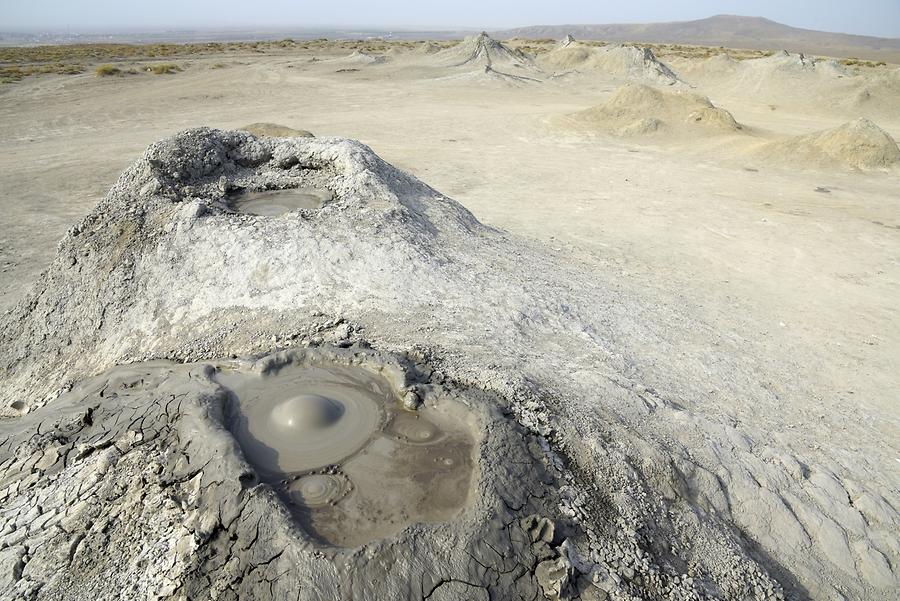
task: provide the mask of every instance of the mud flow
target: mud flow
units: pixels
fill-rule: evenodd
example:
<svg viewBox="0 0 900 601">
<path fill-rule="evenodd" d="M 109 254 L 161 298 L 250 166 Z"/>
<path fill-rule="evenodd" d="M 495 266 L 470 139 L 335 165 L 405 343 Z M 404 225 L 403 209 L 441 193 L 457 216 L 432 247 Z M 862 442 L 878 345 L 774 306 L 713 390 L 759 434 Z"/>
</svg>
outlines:
<svg viewBox="0 0 900 601">
<path fill-rule="evenodd" d="M 276 371 L 261 374 L 231 370 L 220 371 L 216 379 L 233 393 L 228 425 L 262 480 L 275 488 L 301 525 L 315 538 L 328 545 L 350 548 L 397 533 L 415 522 L 441 522 L 453 518 L 466 504 L 472 483 L 473 461 L 473 437 L 462 413 L 466 410 L 452 401 L 410 412 L 403 408 L 390 384 L 381 376 L 364 369 L 339 366 L 309 366 L 287 365 Z"/>
<path fill-rule="evenodd" d="M 334 197 L 329 190 L 317 188 L 293 188 L 291 189 L 256 191 L 245 191 L 231 198 L 230 203 L 233 209 L 240 213 L 261 216 L 277 216 L 301 209 L 310 210 L 317 210 Z"/>
</svg>

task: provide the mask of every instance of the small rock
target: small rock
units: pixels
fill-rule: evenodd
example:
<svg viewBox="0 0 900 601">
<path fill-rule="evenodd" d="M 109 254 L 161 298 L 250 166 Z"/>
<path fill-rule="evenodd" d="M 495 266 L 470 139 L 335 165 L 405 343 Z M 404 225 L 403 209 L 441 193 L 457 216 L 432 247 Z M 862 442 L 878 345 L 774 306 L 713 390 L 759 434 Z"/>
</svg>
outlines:
<svg viewBox="0 0 900 601">
<path fill-rule="evenodd" d="M 23 558 L 25 554 L 25 547 L 18 546 L 0 550 L 0 591 L 10 591 L 15 584 L 21 577 L 24 566 Z"/>
<path fill-rule="evenodd" d="M 572 573 L 571 566 L 565 558 L 560 557 L 556 559 L 544 561 L 538 564 L 535 572 L 535 576 L 546 597 L 554 601 L 561 599 L 569 586 L 570 580 Z"/>
</svg>

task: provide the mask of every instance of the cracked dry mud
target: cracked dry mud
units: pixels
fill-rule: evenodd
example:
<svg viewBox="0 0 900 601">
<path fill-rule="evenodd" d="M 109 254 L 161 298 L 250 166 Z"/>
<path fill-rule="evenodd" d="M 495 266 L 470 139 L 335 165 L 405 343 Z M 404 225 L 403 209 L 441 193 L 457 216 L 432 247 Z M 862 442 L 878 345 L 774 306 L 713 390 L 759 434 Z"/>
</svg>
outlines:
<svg viewBox="0 0 900 601">
<path fill-rule="evenodd" d="M 890 598 L 896 586 L 898 520 L 889 470 L 874 457 L 800 453 L 764 433 L 686 409 L 684 399 L 706 397 L 710 388 L 761 403 L 774 403 L 772 386 L 756 383 L 749 351 L 722 339 L 715 362 L 687 343 L 704 328 L 687 316 L 648 307 L 529 243 L 481 224 L 460 205 L 389 165 L 360 143 L 339 139 L 257 138 L 247 133 L 196 129 L 156 144 L 120 178 L 105 200 L 61 241 L 57 257 L 33 293 L 0 323 L 0 411 L 0 598 L 9 599 L 716 599 Z M 240 380 L 299 373 L 304 402 L 316 396 L 312 410 L 276 398 L 269 413 L 277 422 L 322 427 L 344 418 L 346 396 L 310 386 L 309 368 L 375 377 L 382 415 L 366 441 L 320 461 L 294 463 L 290 443 L 269 460 L 250 445 L 239 421 L 266 400 L 241 388 Z M 269 216 L 236 212 L 233 193 L 283 189 L 328 190 L 320 207 Z M 458 497 L 449 499 L 428 460 L 449 457 L 470 463 L 453 476 Z M 385 491 L 379 473 L 405 476 L 407 489 Z M 369 510 L 359 501 L 387 496 L 391 502 Z"/>
</svg>

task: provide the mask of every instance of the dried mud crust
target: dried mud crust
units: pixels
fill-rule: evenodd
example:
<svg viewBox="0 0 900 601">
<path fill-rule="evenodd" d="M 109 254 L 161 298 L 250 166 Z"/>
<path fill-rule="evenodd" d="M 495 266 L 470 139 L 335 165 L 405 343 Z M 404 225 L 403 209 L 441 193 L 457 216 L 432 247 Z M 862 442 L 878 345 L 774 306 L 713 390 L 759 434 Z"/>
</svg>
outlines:
<svg viewBox="0 0 900 601">
<path fill-rule="evenodd" d="M 100 205 L 61 241 L 57 257 L 30 296 L 0 321 L 0 410 L 3 414 L 0 575 L 13 598 L 88 598 L 175 596 L 194 598 L 344 598 L 554 598 L 663 599 L 890 598 L 895 581 L 897 514 L 879 452 L 847 455 L 822 446 L 798 427 L 788 443 L 772 435 L 765 415 L 732 416 L 687 408 L 739 397 L 743 407 L 773 407 L 808 391 L 759 378 L 759 361 L 739 343 L 680 313 L 647 305 L 542 248 L 484 225 L 459 204 L 384 162 L 358 141 L 314 138 L 260 139 L 246 133 L 196 129 L 155 144 L 120 179 Z M 366 340 L 385 354 L 409 357 L 416 382 L 458 391 L 489 416 L 478 453 L 478 493 L 454 522 L 416 527 L 349 552 L 326 549 L 293 520 L 276 494 L 252 477 L 218 411 L 217 389 L 202 369 L 187 382 L 192 400 L 172 415 L 168 383 L 121 410 L 105 392 L 97 410 L 62 423 L 72 386 L 117 365 L 163 359 L 192 363 L 330 343 L 351 349 Z M 226 201 L 231 191 L 303 188 L 327 189 L 333 198 L 318 209 L 265 217 L 235 213 Z M 57 477 L 35 468 L 51 444 L 75 445 L 94 437 L 108 441 L 98 477 L 91 466 L 104 453 L 67 454 Z M 522 521 L 532 515 L 553 521 L 553 542 L 526 539 Z M 80 529 L 41 521 L 67 515 L 81 498 L 91 516 Z M 410 407 L 422 400 L 416 387 L 396 391 Z M 113 552 L 77 554 L 92 527 L 91 544 Z"/>
<path fill-rule="evenodd" d="M 298 363 L 309 366 L 343 366 L 382 375 L 395 388 L 396 402 L 413 390 L 425 414 L 444 403 L 464 404 L 480 431 L 490 433 L 479 441 L 471 499 L 454 518 L 431 524 L 413 523 L 399 532 L 355 548 L 339 549 L 316 540 L 247 461 L 227 428 L 228 391 L 216 382 L 216 371 L 235 367 L 235 360 L 192 365 L 161 362 L 118 367 L 83 383 L 53 403 L 18 420 L 0 423 L 1 543 L 4 570 L 0 596 L 9 599 L 231 598 L 284 599 L 439 598 L 461 582 L 493 598 L 536 598 L 544 586 L 563 591 L 590 576 L 577 571 L 577 541 L 586 544 L 582 525 L 560 513 L 562 472 L 545 442 L 504 416 L 492 394 L 429 381 L 427 367 L 356 344 L 348 348 L 324 347 L 278 353 L 243 365 Z M 560 567 L 546 574 L 549 562 Z"/>
</svg>

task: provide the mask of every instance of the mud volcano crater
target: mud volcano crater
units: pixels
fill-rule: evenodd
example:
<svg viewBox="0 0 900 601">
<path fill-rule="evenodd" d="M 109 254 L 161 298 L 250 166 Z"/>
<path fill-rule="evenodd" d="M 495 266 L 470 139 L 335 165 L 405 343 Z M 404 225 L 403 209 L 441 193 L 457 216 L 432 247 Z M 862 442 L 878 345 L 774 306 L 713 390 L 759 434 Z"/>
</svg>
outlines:
<svg viewBox="0 0 900 601">
<path fill-rule="evenodd" d="M 268 217 L 281 215 L 298 210 L 318 210 L 326 203 L 333 199 L 333 193 L 327 189 L 316 187 L 301 187 L 296 188 L 265 190 L 255 190 L 240 189 L 232 191 L 226 198 L 229 207 L 236 212 L 245 214 Z"/>
<path fill-rule="evenodd" d="M 322 362 L 308 363 L 297 355 L 287 355 L 265 362 L 258 370 L 222 368 L 215 379 L 230 392 L 226 422 L 260 480 L 272 486 L 304 529 L 319 542 L 338 547 L 355 547 L 399 532 L 414 522 L 447 522 L 466 506 L 472 486 L 475 436 L 463 404 L 448 399 L 414 411 L 405 408 L 395 387 L 382 375 L 363 367 Z"/>
</svg>

